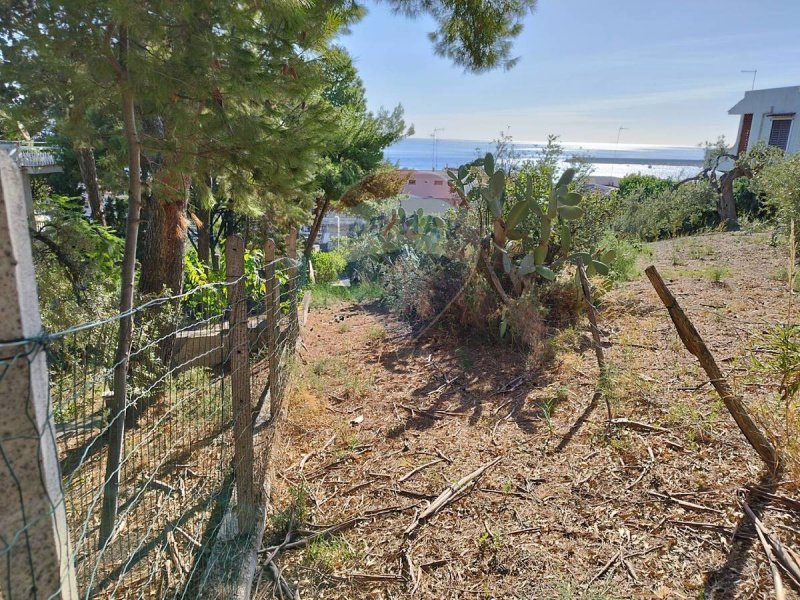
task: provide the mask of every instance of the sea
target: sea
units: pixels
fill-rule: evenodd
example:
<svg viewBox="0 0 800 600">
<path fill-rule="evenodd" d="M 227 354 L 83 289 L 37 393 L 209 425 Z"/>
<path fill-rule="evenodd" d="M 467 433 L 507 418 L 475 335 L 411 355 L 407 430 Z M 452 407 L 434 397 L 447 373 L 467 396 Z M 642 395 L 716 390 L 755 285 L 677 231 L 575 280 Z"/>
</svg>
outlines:
<svg viewBox="0 0 800 600">
<path fill-rule="evenodd" d="M 564 166 L 576 159 L 589 163 L 592 168 L 592 175 L 600 177 L 619 177 L 637 173 L 679 179 L 696 175 L 703 165 L 704 148 L 696 146 L 677 146 L 634 144 L 559 142 L 563 149 L 562 162 Z M 455 168 L 496 149 L 493 141 L 438 139 L 412 137 L 401 140 L 384 151 L 385 158 L 399 167 L 417 170 Z M 541 153 L 544 142 L 512 142 L 517 162 L 534 159 Z"/>
</svg>

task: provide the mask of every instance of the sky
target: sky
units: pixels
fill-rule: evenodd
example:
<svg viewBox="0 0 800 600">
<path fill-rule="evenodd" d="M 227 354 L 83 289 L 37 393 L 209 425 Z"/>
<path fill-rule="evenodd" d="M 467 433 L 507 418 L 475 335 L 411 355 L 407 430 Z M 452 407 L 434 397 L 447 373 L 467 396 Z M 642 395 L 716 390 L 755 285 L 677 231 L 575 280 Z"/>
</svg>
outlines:
<svg viewBox="0 0 800 600">
<path fill-rule="evenodd" d="M 416 137 L 428 137 L 436 127 L 439 138 L 489 140 L 506 130 L 517 141 L 541 141 L 549 134 L 560 134 L 562 141 L 597 143 L 617 142 L 636 144 L 696 145 L 724 134 L 729 141 L 735 138 L 739 119 L 726 113 L 751 87 L 753 74 L 740 71 L 757 68 L 756 89 L 800 84 L 800 0 L 539 0 L 536 10 L 524 20 L 524 30 L 513 46 L 521 61 L 512 69 L 472 75 L 435 54 L 426 34 L 435 29 L 435 23 L 427 17 L 412 20 L 392 14 L 386 3 L 369 2 L 369 14 L 340 41 L 351 53 L 365 85 L 370 108 L 404 106 L 407 123 L 414 123 Z"/>
</svg>

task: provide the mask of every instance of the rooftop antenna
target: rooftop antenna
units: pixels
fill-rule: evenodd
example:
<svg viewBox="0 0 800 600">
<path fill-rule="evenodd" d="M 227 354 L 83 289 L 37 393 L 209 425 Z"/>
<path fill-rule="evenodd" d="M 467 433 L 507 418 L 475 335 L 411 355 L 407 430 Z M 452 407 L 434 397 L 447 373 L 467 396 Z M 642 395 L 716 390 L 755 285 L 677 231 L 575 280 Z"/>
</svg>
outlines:
<svg viewBox="0 0 800 600">
<path fill-rule="evenodd" d="M 433 170 L 436 171 L 438 166 L 437 155 L 437 132 L 444 131 L 444 128 L 434 128 L 433 132 L 430 135 L 433 139 L 432 160 Z"/>
<path fill-rule="evenodd" d="M 630 129 L 621 125 L 618 129 L 618 133 L 616 141 L 616 144 L 614 152 L 614 161 L 617 158 L 618 146 L 620 142 L 621 134 L 623 130 L 627 130 Z M 613 177 L 614 167 L 615 162 L 612 162 L 611 172 L 611 176 Z"/>
<path fill-rule="evenodd" d="M 741 70 L 742 73 L 752 73 L 753 75 L 751 91 L 755 89 L 755 84 L 757 73 L 757 69 L 752 69 L 750 70 Z"/>
</svg>

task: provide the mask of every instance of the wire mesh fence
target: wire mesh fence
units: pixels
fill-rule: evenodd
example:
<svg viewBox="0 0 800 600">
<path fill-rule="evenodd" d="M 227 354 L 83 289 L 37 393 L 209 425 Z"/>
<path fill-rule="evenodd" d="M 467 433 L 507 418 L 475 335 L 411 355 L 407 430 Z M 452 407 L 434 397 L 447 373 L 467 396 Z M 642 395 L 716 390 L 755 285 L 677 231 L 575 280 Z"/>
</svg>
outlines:
<svg viewBox="0 0 800 600">
<path fill-rule="evenodd" d="M 63 494 L 55 489 L 49 496 L 57 500 L 49 506 L 33 506 L 22 483 L 10 492 L 16 505 L 3 511 L 21 513 L 23 525 L 10 539 L 4 534 L 0 554 L 9 574 L 15 561 L 37 562 L 36 550 L 29 540 L 36 522 L 62 509 L 69 535 L 68 556 L 74 568 L 78 596 L 88 598 L 196 598 L 206 582 L 213 541 L 224 528 L 232 497 L 243 506 L 241 473 L 253 472 L 251 502 L 261 502 L 257 487 L 263 483 L 264 453 L 270 450 L 255 442 L 254 426 L 260 413 L 270 420 L 284 393 L 288 363 L 298 334 L 297 297 L 303 270 L 294 258 L 272 256 L 260 265 L 255 286 L 245 284 L 245 274 L 228 275 L 228 281 L 199 286 L 181 294 L 150 300 L 128 313 L 55 333 L 0 343 L 0 386 L 6 374 L 19 367 L 31 369 L 33 361 L 46 356 L 50 387 L 47 414 L 36 416 L 29 405 L 19 406 L 35 422 L 32 429 L 56 446 Z M 128 363 L 124 409 L 115 406 L 113 391 L 116 341 L 120 320 L 132 316 L 135 334 Z M 62 572 L 60 586 L 46 587 L 36 577 L 30 585 L 49 590 L 30 597 L 61 597 L 69 577 Z M 31 437 L 31 431 L 0 430 L 0 455 L 19 438 Z M 124 424 L 122 451 L 118 462 L 110 450 L 111 429 Z M 0 597 L 19 598 L 19 587 L 10 577 L 0 587 Z M 5 460 L 10 482 L 15 481 L 13 464 Z M 243 530 L 242 506 L 233 507 Z"/>
</svg>

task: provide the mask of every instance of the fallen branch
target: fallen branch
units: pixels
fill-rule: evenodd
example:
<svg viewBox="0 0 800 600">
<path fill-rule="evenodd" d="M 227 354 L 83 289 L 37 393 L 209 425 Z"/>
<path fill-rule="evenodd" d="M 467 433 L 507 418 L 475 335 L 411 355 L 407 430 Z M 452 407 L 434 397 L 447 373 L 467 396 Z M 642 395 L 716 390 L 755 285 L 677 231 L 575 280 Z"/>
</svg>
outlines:
<svg viewBox="0 0 800 600">
<path fill-rule="evenodd" d="M 725 514 L 724 511 L 706 506 L 682 500 L 669 494 L 663 494 L 651 490 L 646 493 L 662 500 L 669 500 L 685 508 L 701 511 L 710 512 L 718 514 Z"/>
<path fill-rule="evenodd" d="M 497 464 L 502 458 L 498 457 L 475 470 L 447 488 L 424 510 L 416 516 L 410 525 L 404 530 L 404 535 L 408 536 L 416 530 L 424 520 L 434 515 L 450 502 L 454 500 L 465 487 L 479 478 L 490 468 Z"/>
<path fill-rule="evenodd" d="M 730 386 L 720 370 L 713 356 L 700 335 L 664 282 L 655 267 L 651 265 L 645 271 L 650 281 L 667 310 L 684 345 L 699 361 L 729 412 L 750 444 L 772 472 L 776 474 L 782 470 L 782 461 L 775 448 L 766 436 L 752 419 L 744 406 L 741 398 L 734 394 Z"/>
<path fill-rule="evenodd" d="M 765 535 L 759 524 L 759 520 L 755 516 L 745 502 L 742 502 L 745 511 L 753 522 L 757 534 L 765 553 L 772 576 L 776 600 L 785 600 L 785 594 L 782 579 L 771 547 L 766 540 Z"/>
<path fill-rule="evenodd" d="M 769 543 L 769 552 L 765 546 L 765 550 L 770 560 L 770 566 L 773 567 L 772 562 L 777 562 L 784 568 L 796 586 L 800 587 L 800 567 L 794 557 L 794 553 L 791 549 L 784 547 L 778 538 L 768 530 L 753 512 L 747 503 L 743 501 L 742 504 L 744 511 L 753 522 L 757 533 L 762 544 Z M 773 579 L 776 575 L 776 571 L 773 569 Z M 776 598 L 778 593 L 778 587 L 776 583 Z M 779 572 L 777 576 L 780 580 Z"/>
<path fill-rule="evenodd" d="M 637 431 L 648 432 L 669 433 L 670 431 L 664 428 L 637 421 L 633 421 L 625 418 L 610 419 L 610 425 L 629 428 Z"/>
<path fill-rule="evenodd" d="M 299 471 L 302 472 L 307 461 L 312 457 L 323 452 L 334 442 L 336 438 L 336 434 L 333 434 L 326 442 L 318 451 L 312 451 L 303 456 L 299 464 Z"/>
<path fill-rule="evenodd" d="M 283 576 L 280 570 L 274 562 L 269 562 L 264 566 L 267 568 L 275 583 L 279 598 L 286 600 L 299 600 L 300 596 L 298 591 L 293 589 Z"/>
<path fill-rule="evenodd" d="M 429 467 L 439 463 L 444 462 L 443 459 L 436 459 L 434 460 L 419 466 L 415 468 L 399 479 L 398 482 L 403 482 L 407 480 L 419 472 Z"/>
<path fill-rule="evenodd" d="M 617 551 L 609 560 L 589 581 L 583 589 L 588 590 L 594 582 L 604 575 L 621 556 L 621 552 Z"/>
<path fill-rule="evenodd" d="M 360 515 L 331 526 L 325 529 L 302 538 L 292 540 L 291 542 L 281 544 L 277 546 L 272 546 L 260 549 L 260 552 L 270 552 L 273 557 L 277 555 L 276 548 L 280 551 L 302 547 L 304 547 L 317 540 L 326 537 L 355 525 L 359 523 L 381 515 L 397 512 L 401 512 L 417 506 L 417 503 L 412 505 L 397 506 L 381 509 Z"/>
<path fill-rule="evenodd" d="M 454 416 L 466 416 L 470 413 L 462 412 L 447 411 L 435 409 L 421 409 L 409 406 L 401 403 L 396 404 L 412 413 L 417 413 L 426 415 L 432 418 L 436 418 L 437 415 Z"/>
</svg>

